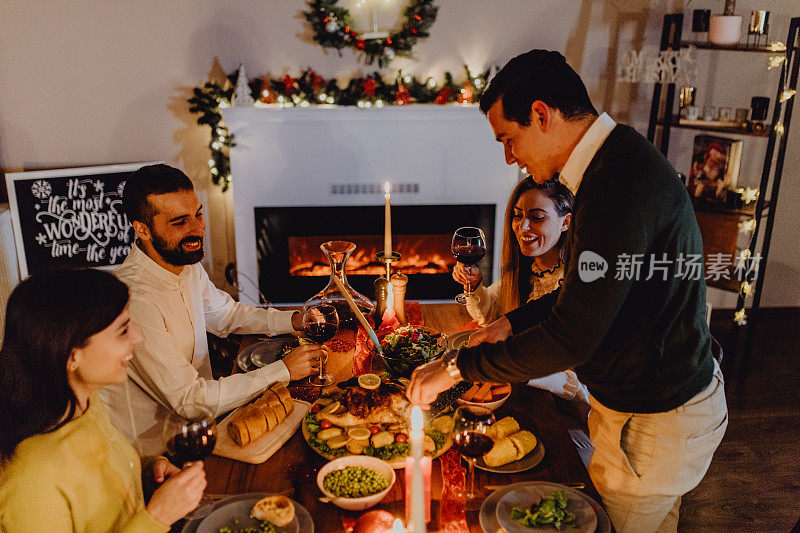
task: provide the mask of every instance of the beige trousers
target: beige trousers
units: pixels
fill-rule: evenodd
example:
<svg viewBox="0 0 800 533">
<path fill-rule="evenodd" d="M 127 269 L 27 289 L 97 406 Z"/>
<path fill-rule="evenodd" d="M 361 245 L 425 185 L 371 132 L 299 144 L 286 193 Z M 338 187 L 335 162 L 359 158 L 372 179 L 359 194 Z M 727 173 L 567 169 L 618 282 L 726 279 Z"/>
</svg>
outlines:
<svg viewBox="0 0 800 533">
<path fill-rule="evenodd" d="M 667 412 L 649 414 L 623 413 L 606 408 L 594 398 L 590 398 L 589 430 L 594 449 L 588 468 L 591 479 L 602 498 L 605 507 L 617 532 L 622 533 L 676 532 L 681 496 L 696 487 L 707 471 L 714 452 L 721 441 L 728 421 L 722 374 L 717 364 L 711 384 L 682 406 Z"/>
</svg>

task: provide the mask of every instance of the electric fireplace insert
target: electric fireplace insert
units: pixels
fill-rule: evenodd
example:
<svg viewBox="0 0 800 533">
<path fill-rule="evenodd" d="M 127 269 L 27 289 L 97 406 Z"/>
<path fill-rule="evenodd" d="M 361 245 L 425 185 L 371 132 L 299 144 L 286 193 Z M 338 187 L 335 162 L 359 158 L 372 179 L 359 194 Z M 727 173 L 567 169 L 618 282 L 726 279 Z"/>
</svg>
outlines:
<svg viewBox="0 0 800 533">
<path fill-rule="evenodd" d="M 254 207 L 259 288 L 272 303 L 302 303 L 324 287 L 330 277 L 330 267 L 319 245 L 331 239 L 355 242 L 356 248 L 346 264 L 346 275 L 353 288 L 370 298 L 374 298 L 374 279 L 386 271 L 384 265 L 376 260 L 376 253 L 383 250 L 384 206 L 338 206 L 334 207 Z M 403 256 L 393 267 L 393 272 L 399 271 L 409 276 L 406 298 L 418 300 L 450 300 L 463 289 L 450 277 L 455 261 L 450 245 L 453 232 L 460 226 L 477 226 L 483 230 L 487 240 L 487 254 L 479 264 L 485 284 L 491 283 L 495 227 L 495 204 L 392 205 L 393 248 Z"/>
</svg>

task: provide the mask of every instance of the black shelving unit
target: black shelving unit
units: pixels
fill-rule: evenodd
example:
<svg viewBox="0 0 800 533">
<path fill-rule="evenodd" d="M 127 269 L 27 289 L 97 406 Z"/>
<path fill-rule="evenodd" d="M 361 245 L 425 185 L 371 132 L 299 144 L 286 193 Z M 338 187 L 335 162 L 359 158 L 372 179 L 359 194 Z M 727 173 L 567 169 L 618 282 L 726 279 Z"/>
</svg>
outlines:
<svg viewBox="0 0 800 533">
<path fill-rule="evenodd" d="M 699 205 L 695 206 L 696 210 L 747 217 L 755 220 L 755 227 L 749 243 L 749 257 L 760 253 L 761 258 L 756 275 L 751 275 L 746 280 L 751 286 L 753 299 L 746 319 L 735 322 L 724 363 L 728 374 L 734 372 L 740 383 L 748 373 L 754 338 L 755 326 L 758 320 L 763 284 L 773 229 L 793 106 L 794 97 L 781 102 L 784 90 L 796 91 L 800 64 L 800 17 L 791 18 L 785 52 L 777 51 L 770 46 L 749 46 L 742 44 L 724 46 L 706 42 L 682 41 L 683 14 L 665 14 L 660 46 L 661 50 L 676 50 L 692 46 L 701 49 L 723 52 L 785 54 L 785 59 L 781 65 L 780 79 L 773 104 L 771 124 L 761 132 L 754 132 L 738 126 L 721 127 L 698 124 L 681 124 L 675 113 L 675 84 L 655 83 L 647 137 L 667 157 L 672 127 L 767 138 L 767 144 L 759 187 L 758 199 L 754 204 L 735 209 L 728 209 Z M 743 290 L 744 282 L 716 287 L 731 292 L 739 292 L 734 317 L 744 316 L 748 295 Z M 744 346 L 738 355 L 740 335 L 742 329 L 746 329 Z M 760 238 L 762 223 L 764 232 Z"/>
</svg>

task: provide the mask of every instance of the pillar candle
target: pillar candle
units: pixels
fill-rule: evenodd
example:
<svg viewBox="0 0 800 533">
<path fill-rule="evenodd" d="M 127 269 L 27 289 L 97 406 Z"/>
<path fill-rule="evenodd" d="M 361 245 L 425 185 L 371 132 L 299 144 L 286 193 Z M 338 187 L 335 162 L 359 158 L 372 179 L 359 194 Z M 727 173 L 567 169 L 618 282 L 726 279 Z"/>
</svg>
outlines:
<svg viewBox="0 0 800 533">
<path fill-rule="evenodd" d="M 420 464 L 423 480 L 425 516 L 425 523 L 430 523 L 431 519 L 431 483 L 432 461 L 431 457 L 422 457 Z M 412 489 L 413 481 L 412 477 L 414 465 L 414 461 L 413 457 L 406 457 L 405 472 L 405 511 L 406 521 L 410 523 L 412 515 L 411 503 L 412 499 Z"/>
<path fill-rule="evenodd" d="M 411 416 L 411 425 L 410 438 L 412 457 L 411 482 L 411 525 L 414 533 L 426 533 L 425 495 L 423 473 L 422 469 L 423 449 L 423 418 L 420 406 L 413 406 Z"/>
<path fill-rule="evenodd" d="M 390 195 L 390 191 L 391 187 L 389 181 L 385 181 L 385 223 L 384 246 L 384 252 L 388 257 L 392 251 L 392 239 L 391 218 Z"/>
</svg>

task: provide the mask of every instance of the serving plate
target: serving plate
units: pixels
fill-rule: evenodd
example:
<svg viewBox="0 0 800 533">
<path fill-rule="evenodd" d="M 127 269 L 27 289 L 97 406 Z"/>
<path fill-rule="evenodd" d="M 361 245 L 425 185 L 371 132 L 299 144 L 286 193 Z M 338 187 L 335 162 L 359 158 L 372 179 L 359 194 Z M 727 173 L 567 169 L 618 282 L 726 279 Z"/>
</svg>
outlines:
<svg viewBox="0 0 800 533">
<path fill-rule="evenodd" d="M 187 521 L 180 533 L 218 533 L 220 528 L 229 527 L 234 531 L 244 527 L 258 527 L 260 522 L 248 516 L 254 504 L 264 497 L 274 495 L 267 493 L 248 493 L 228 497 L 213 504 L 213 508 L 209 514 L 202 518 Z M 276 528 L 279 533 L 314 532 L 314 524 L 311 516 L 305 508 L 296 501 L 292 500 L 295 510 L 295 517 L 292 523 L 282 528 Z"/>
<path fill-rule="evenodd" d="M 478 328 L 464 331 L 460 331 L 449 334 L 446 335 L 448 346 L 448 350 L 457 350 L 465 346 L 468 341 L 470 336 L 478 330 Z"/>
<path fill-rule="evenodd" d="M 237 365 L 242 371 L 247 372 L 261 368 L 278 360 L 278 357 L 286 346 L 290 346 L 293 348 L 299 346 L 299 339 L 292 335 L 280 335 L 282 336 L 271 337 L 254 343 L 246 347 L 240 351 L 237 357 Z"/>
<path fill-rule="evenodd" d="M 326 459 L 331 460 L 341 457 L 355 456 L 349 452 L 342 455 L 336 455 L 325 453 L 313 446 L 310 442 L 312 435 L 308 430 L 304 421 L 301 424 L 302 435 L 309 447 L 319 455 Z M 452 447 L 453 441 L 453 434 L 451 430 L 446 439 L 444 446 L 436 451 L 431 457 L 436 458 L 442 455 Z M 391 461 L 385 461 L 395 469 L 401 469 L 405 467 L 405 458 L 411 455 L 406 455 L 395 459 Z M 321 398 L 311 404 L 310 411 L 314 410 L 313 406 L 316 405 L 323 407 L 325 398 Z M 386 424 L 378 424 L 385 426 Z"/>
<path fill-rule="evenodd" d="M 541 462 L 545 454 L 545 449 L 538 437 L 536 447 L 522 458 L 500 466 L 494 467 L 487 466 L 482 457 L 475 462 L 475 467 L 482 470 L 495 473 L 517 473 L 525 471 L 535 467 Z"/>
<path fill-rule="evenodd" d="M 495 510 L 495 517 L 507 533 L 522 533 L 545 530 L 552 531 L 553 527 L 549 524 L 536 527 L 526 527 L 510 517 L 513 508 L 527 509 L 555 491 L 538 485 L 528 485 L 511 490 L 503 496 L 497 504 Z M 563 524 L 562 527 L 572 533 L 594 533 L 597 525 L 597 516 L 588 502 L 578 494 L 570 492 L 565 492 L 567 499 L 567 510 L 575 515 L 575 521 L 569 524 Z"/>
<path fill-rule="evenodd" d="M 595 513 L 597 521 L 595 533 L 611 533 L 612 529 L 610 520 L 606 512 L 595 500 L 578 490 L 554 483 L 537 481 L 532 481 L 510 485 L 494 492 L 484 501 L 479 513 L 479 521 L 483 531 L 495 533 L 502 528 L 497 519 L 496 512 L 498 504 L 505 495 L 513 491 L 526 486 L 535 486 L 540 490 L 545 490 L 549 494 L 556 490 L 563 490 L 569 499 L 578 498 L 585 500 Z M 572 531 L 567 525 L 561 531 Z M 528 532 L 537 530 L 532 528 L 527 528 Z M 548 531 L 556 531 L 551 526 Z"/>
</svg>

